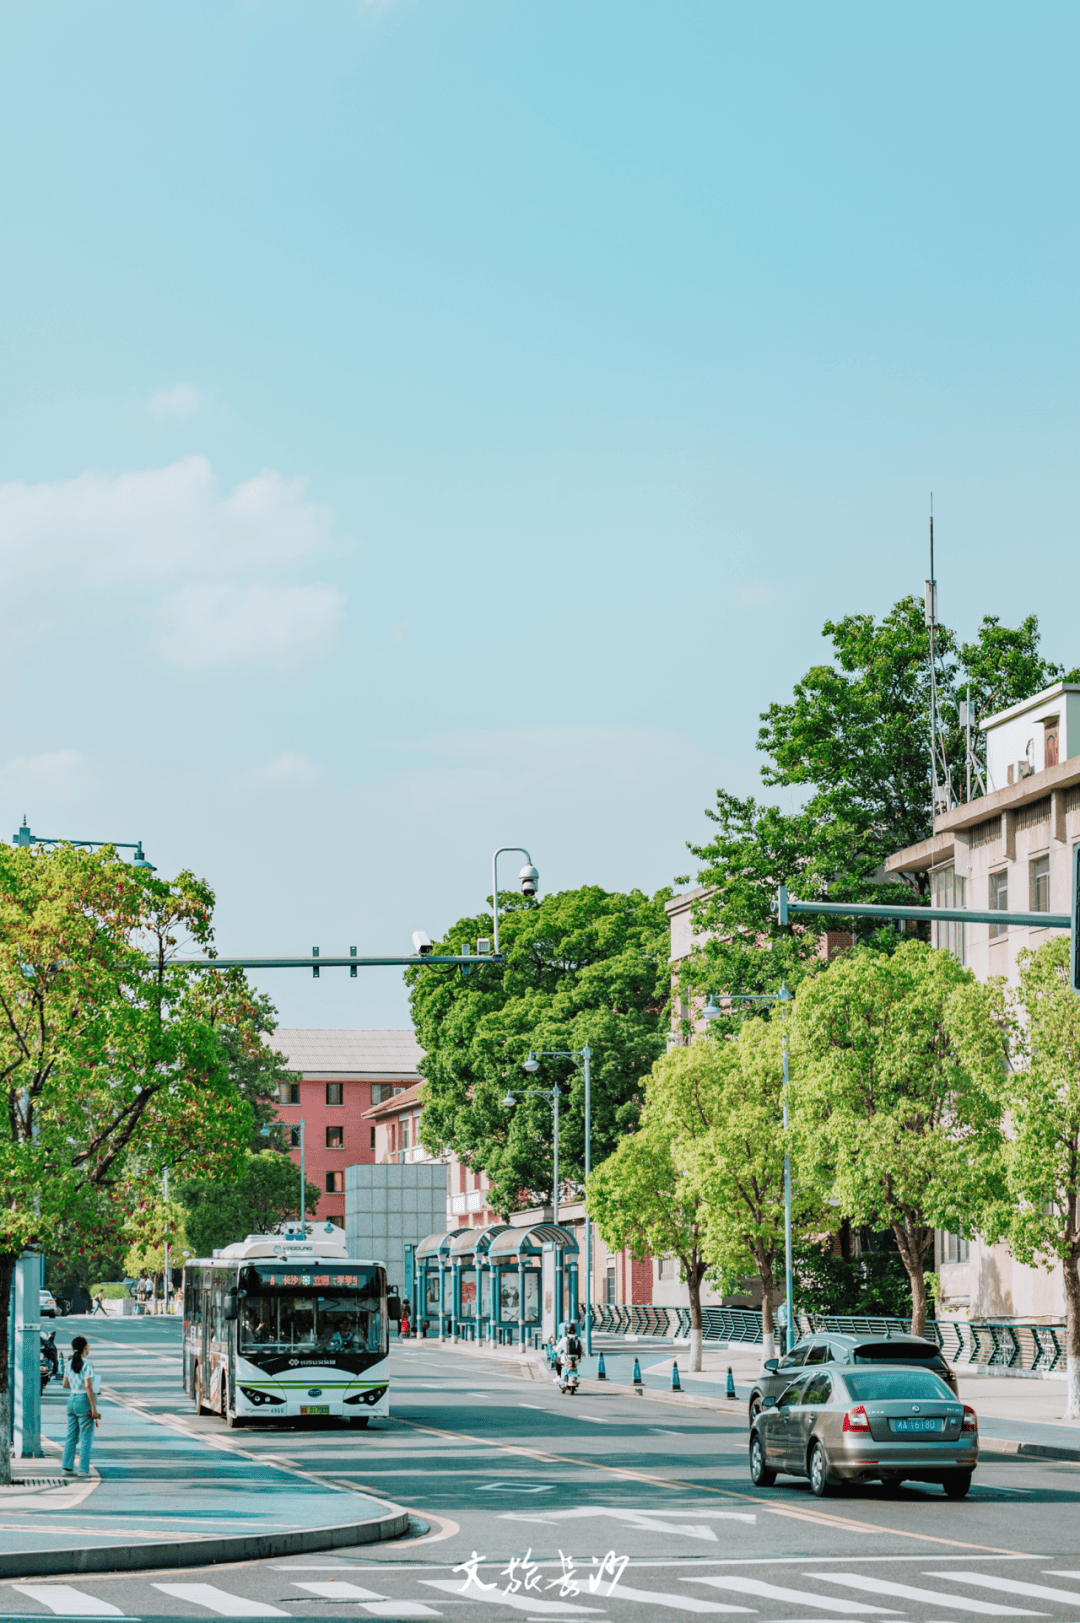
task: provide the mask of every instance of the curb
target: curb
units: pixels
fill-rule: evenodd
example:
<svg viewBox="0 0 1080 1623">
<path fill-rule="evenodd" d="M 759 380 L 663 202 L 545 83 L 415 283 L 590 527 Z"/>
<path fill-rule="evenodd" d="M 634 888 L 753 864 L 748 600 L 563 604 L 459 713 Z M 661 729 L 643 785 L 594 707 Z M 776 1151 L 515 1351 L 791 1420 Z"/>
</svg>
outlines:
<svg viewBox="0 0 1080 1623">
<path fill-rule="evenodd" d="M 1080 1462 L 1080 1448 L 1070 1448 L 1062 1446 L 980 1436 L 980 1456 L 989 1451 L 1000 1454 L 1038 1459 Z"/>
<path fill-rule="evenodd" d="M 201 1566 L 228 1561 L 252 1560 L 312 1552 L 397 1538 L 409 1531 L 410 1515 L 400 1507 L 388 1504 L 389 1515 L 363 1522 L 282 1532 L 196 1540 L 189 1543 L 171 1542 L 73 1548 L 0 1554 L 0 1577 L 19 1577 Z"/>
</svg>

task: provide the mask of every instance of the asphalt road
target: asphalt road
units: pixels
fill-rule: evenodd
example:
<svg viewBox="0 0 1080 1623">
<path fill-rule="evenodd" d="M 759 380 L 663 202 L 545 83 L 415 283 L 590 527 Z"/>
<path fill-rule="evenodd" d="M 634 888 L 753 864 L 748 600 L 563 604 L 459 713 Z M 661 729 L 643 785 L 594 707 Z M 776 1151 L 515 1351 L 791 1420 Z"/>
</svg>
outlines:
<svg viewBox="0 0 1080 1623">
<path fill-rule="evenodd" d="M 193 1434 L 221 1437 L 253 1457 L 273 1456 L 331 1483 L 347 1483 L 406 1506 L 428 1530 L 398 1543 L 336 1553 L 144 1574 L 12 1582 L 0 1585 L 0 1616 L 192 1617 L 321 1615 L 336 1607 L 356 1617 L 473 1619 L 673 1619 L 689 1613 L 756 1623 L 1013 1618 L 1080 1619 L 1080 1465 L 984 1457 L 968 1500 L 951 1503 L 937 1487 L 906 1488 L 894 1499 L 871 1487 L 819 1502 L 802 1482 L 782 1478 L 771 1490 L 754 1490 L 747 1474 L 745 1427 L 738 1418 L 608 1392 L 567 1399 L 545 1380 L 523 1380 L 512 1367 L 427 1343 L 410 1343 L 391 1354 L 392 1417 L 361 1434 L 321 1422 L 267 1423 L 228 1433 L 220 1420 L 195 1416 L 180 1386 L 179 1325 L 167 1320 L 98 1320 L 87 1330 L 106 1379 L 152 1414 L 181 1418 Z M 171 1434 L 162 1427 L 162 1460 Z"/>
</svg>

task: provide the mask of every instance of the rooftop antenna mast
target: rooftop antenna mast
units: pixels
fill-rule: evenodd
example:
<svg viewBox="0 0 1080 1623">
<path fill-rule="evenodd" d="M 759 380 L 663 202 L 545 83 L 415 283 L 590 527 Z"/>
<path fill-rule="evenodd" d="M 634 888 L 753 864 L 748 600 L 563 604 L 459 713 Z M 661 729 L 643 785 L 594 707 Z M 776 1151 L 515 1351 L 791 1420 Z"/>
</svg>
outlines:
<svg viewBox="0 0 1080 1623">
<path fill-rule="evenodd" d="M 930 685 L 931 765 L 933 808 L 933 819 L 955 807 L 955 803 L 947 757 L 946 742 L 939 717 L 935 634 L 938 626 L 937 603 L 937 585 L 934 573 L 934 533 L 931 492 L 929 527 L 930 551 L 930 579 L 925 582 L 924 607 L 924 621 L 929 634 Z"/>
</svg>

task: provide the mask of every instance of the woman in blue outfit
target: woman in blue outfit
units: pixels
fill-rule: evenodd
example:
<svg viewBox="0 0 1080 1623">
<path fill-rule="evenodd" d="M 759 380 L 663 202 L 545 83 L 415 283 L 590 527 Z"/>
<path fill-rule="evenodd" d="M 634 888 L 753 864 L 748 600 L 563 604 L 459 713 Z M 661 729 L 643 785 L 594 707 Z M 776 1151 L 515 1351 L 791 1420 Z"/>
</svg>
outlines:
<svg viewBox="0 0 1080 1623">
<path fill-rule="evenodd" d="M 62 1384 L 71 1392 L 67 1409 L 67 1435 L 63 1458 L 63 1470 L 68 1474 L 88 1476 L 94 1427 L 100 1419 L 97 1400 L 100 1383 L 88 1354 L 88 1343 L 86 1338 L 80 1335 L 73 1338 L 71 1358 Z M 79 1450 L 79 1470 L 75 1471 L 75 1456 L 77 1443 Z"/>
</svg>

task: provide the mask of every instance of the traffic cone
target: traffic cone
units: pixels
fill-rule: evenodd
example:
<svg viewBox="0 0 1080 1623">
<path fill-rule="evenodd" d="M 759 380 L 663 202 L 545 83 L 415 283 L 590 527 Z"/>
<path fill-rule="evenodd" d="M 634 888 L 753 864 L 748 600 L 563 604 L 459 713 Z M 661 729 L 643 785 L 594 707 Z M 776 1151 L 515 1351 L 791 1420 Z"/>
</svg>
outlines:
<svg viewBox="0 0 1080 1623">
<path fill-rule="evenodd" d="M 736 1391 L 733 1376 L 732 1368 L 729 1366 L 727 1370 L 727 1376 L 725 1392 L 726 1399 L 736 1399 Z"/>
<path fill-rule="evenodd" d="M 683 1389 L 681 1385 L 678 1368 L 677 1361 L 673 1361 L 671 1380 L 671 1390 L 674 1392 L 682 1392 Z"/>
<path fill-rule="evenodd" d="M 641 1387 L 643 1383 L 640 1368 L 639 1359 L 635 1357 L 633 1368 L 632 1384 L 636 1387 Z"/>
<path fill-rule="evenodd" d="M 599 1355 L 597 1374 L 597 1380 L 607 1380 L 607 1376 L 604 1355 L 602 1350 Z"/>
</svg>

